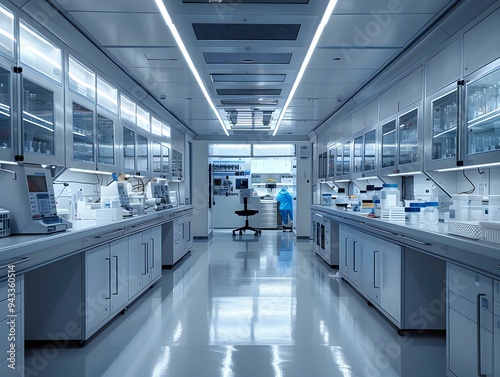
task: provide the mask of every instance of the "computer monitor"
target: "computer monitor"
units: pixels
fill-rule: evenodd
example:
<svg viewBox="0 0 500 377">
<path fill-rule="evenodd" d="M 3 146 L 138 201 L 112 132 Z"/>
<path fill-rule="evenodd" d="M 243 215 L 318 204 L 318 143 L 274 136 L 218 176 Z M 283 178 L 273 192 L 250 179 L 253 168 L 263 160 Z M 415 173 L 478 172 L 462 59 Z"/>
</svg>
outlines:
<svg viewBox="0 0 500 377">
<path fill-rule="evenodd" d="M 236 181 L 236 189 L 248 189 L 248 179 L 246 178 L 237 178 Z"/>
</svg>

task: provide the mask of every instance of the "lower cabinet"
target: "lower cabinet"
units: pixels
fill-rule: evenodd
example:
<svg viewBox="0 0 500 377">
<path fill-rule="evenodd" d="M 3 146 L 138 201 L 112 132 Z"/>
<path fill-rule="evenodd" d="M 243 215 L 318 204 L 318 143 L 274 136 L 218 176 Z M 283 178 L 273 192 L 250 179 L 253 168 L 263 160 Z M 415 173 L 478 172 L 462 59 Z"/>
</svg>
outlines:
<svg viewBox="0 0 500 377">
<path fill-rule="evenodd" d="M 23 275 L 19 275 L 15 276 L 15 270 L 7 271 L 7 280 L 0 283 L 0 373 L 2 377 L 19 377 L 24 376 L 23 370 L 24 362 L 24 314 Z"/>
<path fill-rule="evenodd" d="M 363 244 L 364 248 L 362 253 L 363 257 L 363 280 L 362 285 L 367 296 L 377 304 L 389 315 L 396 321 L 400 322 L 401 314 L 401 305 L 402 301 L 401 294 L 401 275 L 402 271 L 401 264 L 401 246 L 392 243 L 370 235 L 365 235 Z"/>
<path fill-rule="evenodd" d="M 413 249 L 370 234 L 346 224 L 339 224 L 339 271 L 342 278 L 348 282 L 395 325 L 400 330 L 407 330 L 446 329 L 446 315 L 444 298 L 446 269 L 445 262 Z M 432 320 L 426 319 L 422 311 L 432 311 Z"/>
<path fill-rule="evenodd" d="M 190 251 L 193 245 L 192 228 L 192 215 L 188 215 L 176 219 L 162 225 L 162 264 L 167 267 L 171 267 Z"/>
<path fill-rule="evenodd" d="M 128 287 L 129 246 L 127 238 L 123 238 L 116 241 L 97 247 L 86 252 L 85 259 L 85 319 L 85 332 L 86 338 L 89 338 L 98 328 L 112 316 L 125 307 L 129 300 Z"/>
<path fill-rule="evenodd" d="M 36 269 L 25 274 L 26 286 L 26 340 L 43 341 L 59 337 L 65 341 L 86 341 L 101 328 L 161 277 L 162 225 L 142 230 L 101 244 L 79 253 Z"/>
<path fill-rule="evenodd" d="M 128 236 L 129 250 L 129 276 L 128 299 L 132 300 L 152 283 L 158 279 L 161 275 L 161 261 L 162 239 L 162 225 Z"/>
<path fill-rule="evenodd" d="M 495 339 L 498 344 L 498 325 L 493 312 L 494 305 L 493 296 L 493 280 L 489 277 L 448 262 L 447 266 L 448 296 L 447 361 L 449 376 L 463 377 L 467 376 L 494 377 L 499 375 L 499 371 L 495 369 L 500 348 L 496 348 Z"/>
<path fill-rule="evenodd" d="M 348 226 L 340 224 L 339 229 L 339 269 L 344 278 L 350 281 L 353 285 L 358 286 L 359 280 L 364 275 L 359 273 L 362 263 L 362 254 L 364 239 L 359 235 L 359 231 Z"/>
</svg>

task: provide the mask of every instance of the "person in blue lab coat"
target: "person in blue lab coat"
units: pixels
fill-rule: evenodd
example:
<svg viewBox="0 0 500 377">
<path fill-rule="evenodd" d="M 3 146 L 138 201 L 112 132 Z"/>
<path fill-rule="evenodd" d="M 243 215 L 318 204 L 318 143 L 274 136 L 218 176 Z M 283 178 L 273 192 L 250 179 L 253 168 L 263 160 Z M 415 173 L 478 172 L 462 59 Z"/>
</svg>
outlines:
<svg viewBox="0 0 500 377">
<path fill-rule="evenodd" d="M 283 231 L 286 228 L 290 228 L 293 220 L 293 214 L 292 197 L 288 191 L 288 186 L 283 186 L 280 191 L 276 196 L 276 200 L 280 203 L 279 207 L 283 226 Z"/>
</svg>

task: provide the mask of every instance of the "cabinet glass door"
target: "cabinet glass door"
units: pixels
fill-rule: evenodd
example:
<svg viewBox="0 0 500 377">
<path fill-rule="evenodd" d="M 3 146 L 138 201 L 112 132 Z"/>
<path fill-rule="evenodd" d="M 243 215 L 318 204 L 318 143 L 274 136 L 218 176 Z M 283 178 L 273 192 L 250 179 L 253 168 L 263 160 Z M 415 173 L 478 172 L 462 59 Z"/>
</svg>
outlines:
<svg viewBox="0 0 500 377">
<path fill-rule="evenodd" d="M 99 162 L 97 163 L 112 166 L 116 166 L 115 159 L 115 130 L 114 132 L 115 123 L 113 120 L 98 113 L 97 118 L 97 135 L 98 153 L 97 157 Z"/>
<path fill-rule="evenodd" d="M 330 148 L 330 149 L 328 152 L 328 177 L 329 179 L 333 179 L 334 178 L 335 162 L 335 150 L 334 148 Z"/>
<path fill-rule="evenodd" d="M 402 165 L 414 163 L 418 161 L 418 124 L 417 120 L 418 110 L 416 109 L 399 117 L 399 165 Z"/>
<path fill-rule="evenodd" d="M 54 111 L 54 96 L 53 92 L 23 77 L 23 136 L 24 152 L 29 152 L 41 154 L 54 155 L 55 138 Z"/>
<path fill-rule="evenodd" d="M 154 174 L 158 175 L 162 173 L 162 157 L 161 155 L 162 151 L 162 147 L 161 143 L 153 141 L 152 146 L 152 170 Z"/>
<path fill-rule="evenodd" d="M 350 161 L 351 163 L 350 154 L 350 147 L 351 141 L 344 143 L 343 148 L 343 157 L 342 174 L 343 176 L 351 174 L 350 173 Z"/>
<path fill-rule="evenodd" d="M 395 167 L 396 141 L 396 120 L 392 120 L 382 126 L 382 162 L 381 167 L 386 168 Z"/>
<path fill-rule="evenodd" d="M 168 145 L 164 144 L 163 143 L 161 147 L 162 149 L 162 172 L 164 175 L 168 175 L 169 174 L 170 154 L 170 149 Z"/>
<path fill-rule="evenodd" d="M 354 139 L 354 162 L 353 173 L 362 173 L 363 165 L 363 136 L 359 136 Z"/>
<path fill-rule="evenodd" d="M 431 106 L 432 116 L 432 159 L 433 161 L 451 158 L 456 158 L 457 152 L 457 124 L 458 120 L 457 95 L 457 90 L 450 93 L 433 101 Z"/>
<path fill-rule="evenodd" d="M 342 145 L 338 145 L 336 149 L 336 161 L 335 178 L 337 179 L 341 179 L 342 175 L 342 169 L 343 165 L 342 163 L 343 151 L 343 147 Z"/>
<path fill-rule="evenodd" d="M 370 131 L 365 134 L 364 141 L 364 172 L 371 172 L 375 171 L 376 167 L 375 153 L 376 149 L 376 129 Z"/>
<path fill-rule="evenodd" d="M 11 79 L 10 72 L 5 69 L 0 67 L 0 148 L 12 148 L 12 129 L 11 106 Z"/>
<path fill-rule="evenodd" d="M 73 160 L 80 161 L 93 162 L 95 161 L 94 152 L 94 112 L 91 110 L 77 103 L 73 102 L 72 106 L 73 108 Z"/>
<path fill-rule="evenodd" d="M 480 154 L 497 150 L 500 150 L 500 69 L 497 70 L 479 79 L 467 84 L 467 154 L 470 155 Z M 490 162 L 498 162 L 498 160 L 494 161 L 492 158 Z"/>
<path fill-rule="evenodd" d="M 137 167 L 140 172 L 147 172 L 149 169 L 149 160 L 148 141 L 147 137 L 144 136 L 140 134 L 137 134 Z"/>
<path fill-rule="evenodd" d="M 135 132 L 130 129 L 126 127 L 123 127 L 123 168 L 130 171 L 131 170 L 135 172 Z"/>
</svg>

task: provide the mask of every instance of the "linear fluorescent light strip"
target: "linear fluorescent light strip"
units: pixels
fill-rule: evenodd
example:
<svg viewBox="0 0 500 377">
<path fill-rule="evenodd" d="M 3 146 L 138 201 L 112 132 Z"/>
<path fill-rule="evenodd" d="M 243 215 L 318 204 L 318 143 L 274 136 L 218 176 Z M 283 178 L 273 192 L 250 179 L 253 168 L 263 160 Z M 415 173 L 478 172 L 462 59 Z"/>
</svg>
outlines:
<svg viewBox="0 0 500 377">
<path fill-rule="evenodd" d="M 287 109 L 292 99 L 305 71 L 314 51 L 322 33 L 330 17 L 337 2 L 337 0 L 330 0 L 328 5 L 325 11 L 321 21 L 310 45 L 304 60 L 293 85 L 291 89 L 290 93 L 285 103 L 278 119 L 275 127 L 273 132 L 273 136 L 275 136 L 278 130 L 285 115 Z"/>
<path fill-rule="evenodd" d="M 436 169 L 437 172 L 442 172 L 453 171 L 466 170 L 479 168 L 483 168 L 496 167 L 500 166 L 500 162 L 497 162 L 493 163 L 487 163 L 474 165 L 450 168 Z"/>
<path fill-rule="evenodd" d="M 220 123 L 226 135 L 229 136 L 228 130 L 225 124 L 211 99 L 209 94 L 189 54 L 164 4 L 162 0 L 154 0 L 161 13 L 165 22 L 169 28 L 193 74 L 205 97 Z"/>
</svg>

